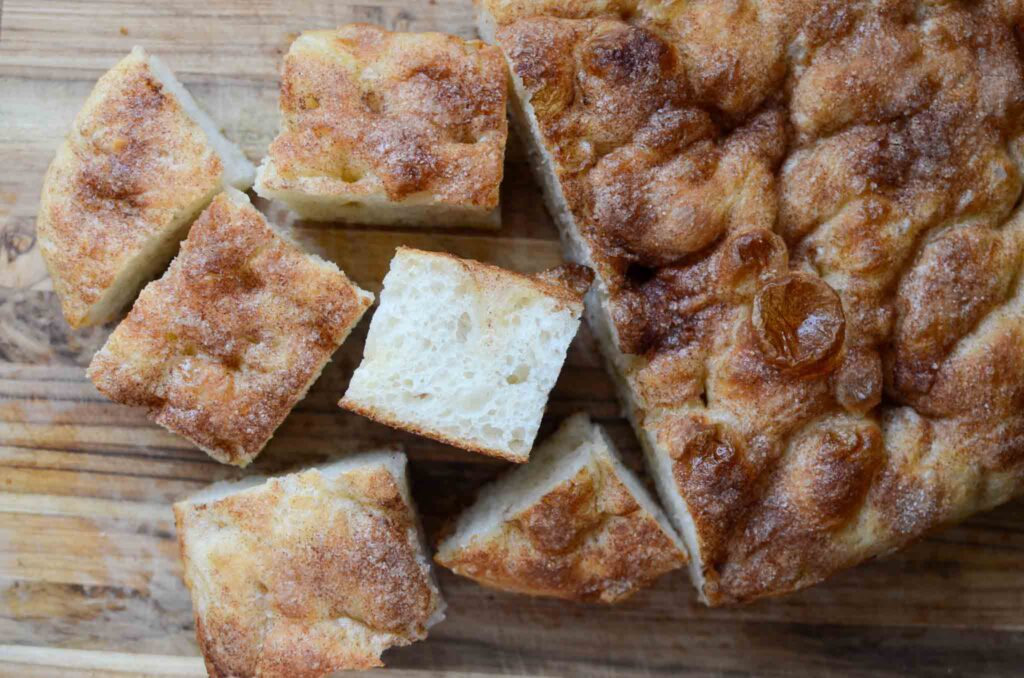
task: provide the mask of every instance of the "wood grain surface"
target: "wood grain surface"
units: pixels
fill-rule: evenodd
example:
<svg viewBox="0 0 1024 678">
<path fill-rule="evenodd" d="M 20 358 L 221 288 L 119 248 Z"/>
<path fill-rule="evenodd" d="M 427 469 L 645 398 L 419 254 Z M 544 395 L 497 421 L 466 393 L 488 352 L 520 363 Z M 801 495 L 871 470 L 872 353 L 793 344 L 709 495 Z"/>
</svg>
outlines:
<svg viewBox="0 0 1024 678">
<path fill-rule="evenodd" d="M 34 224 L 43 172 L 95 79 L 137 43 L 164 57 L 201 102 L 255 161 L 262 156 L 277 127 L 277 64 L 296 32 L 354 21 L 376 22 L 392 29 L 437 30 L 473 36 L 469 0 L 177 0 L 5 0 L 0 3 L 0 676 L 203 675 L 193 635 L 190 601 L 182 584 L 169 505 L 175 498 L 239 471 L 216 463 L 181 439 L 147 422 L 142 412 L 110 403 L 84 377 L 84 368 L 111 328 L 72 332 L 63 321 L 35 242 Z M 948 530 L 884 560 L 864 565 L 810 591 L 741 608 L 708 610 L 699 604 L 684 572 L 676 572 L 620 607 L 609 609 L 499 594 L 441 572 L 450 615 L 424 643 L 389 652 L 384 658 L 394 676 L 572 675 L 577 676 L 730 675 L 1021 675 L 1024 670 L 1024 504 L 1017 502 Z M 336 403 L 362 351 L 365 320 L 258 460 L 254 470 L 271 473 L 382 443 L 402 443 L 411 456 L 414 493 L 431 533 L 503 467 L 498 462 L 393 431 L 337 409 Z M 305 245 L 333 259 L 363 286 L 376 290 L 397 244 L 442 249 L 530 272 L 560 261 L 557 237 L 513 139 L 503 189 L 505 228 L 498 233 L 351 228 L 295 223 L 295 232 Z M 636 442 L 619 409 L 590 334 L 584 329 L 575 342 L 549 405 L 542 435 L 572 411 L 586 410 L 606 426 L 634 466 L 640 466 Z M 280 210 L 261 203 L 278 221 L 287 218 Z"/>
</svg>

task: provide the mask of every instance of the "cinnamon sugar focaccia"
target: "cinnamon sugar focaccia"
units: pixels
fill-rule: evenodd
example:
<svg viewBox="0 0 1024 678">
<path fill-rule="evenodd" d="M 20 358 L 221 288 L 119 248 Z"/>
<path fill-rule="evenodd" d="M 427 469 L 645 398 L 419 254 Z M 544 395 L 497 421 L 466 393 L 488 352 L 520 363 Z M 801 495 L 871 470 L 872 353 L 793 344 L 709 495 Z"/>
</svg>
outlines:
<svg viewBox="0 0 1024 678">
<path fill-rule="evenodd" d="M 105 323 L 115 319 L 135 298 L 141 287 L 165 269 L 194 219 L 225 185 L 246 191 L 253 183 L 255 169 L 240 149 L 228 140 L 162 60 L 137 47 L 99 79 L 49 166 L 43 184 L 37 224 L 38 242 L 68 323 L 75 328 Z"/>
<path fill-rule="evenodd" d="M 388 649 L 425 639 L 429 628 L 444 619 L 445 604 L 434 577 L 408 483 L 404 453 L 381 451 L 355 455 L 321 466 L 274 478 L 249 477 L 237 482 L 219 482 L 173 505 L 184 578 L 192 598 L 198 643 L 211 678 L 318 678 L 343 670 L 382 667 L 381 654 Z"/>
<path fill-rule="evenodd" d="M 532 450 L 530 462 L 514 468 L 480 491 L 477 501 L 452 522 L 451 529 L 438 546 L 435 561 L 458 574 L 499 590 L 587 602 L 620 603 L 664 574 L 683 566 L 687 561 L 684 546 L 647 489 L 622 461 L 606 433 L 581 412 L 565 420 L 556 432 Z"/>
<path fill-rule="evenodd" d="M 500 52 L 492 46 L 444 34 L 390 32 L 369 24 L 349 24 L 334 30 L 305 32 L 293 42 L 283 62 L 281 96 L 282 130 L 269 149 L 256 180 L 256 191 L 263 197 L 280 199 L 306 219 L 396 225 L 500 227 L 499 191 L 507 132 L 506 109 L 507 74 Z"/>
<path fill-rule="evenodd" d="M 188 440 L 222 463 L 245 466 L 254 460 L 295 405 L 302 400 L 328 362 L 373 301 L 373 294 L 360 289 L 334 264 L 304 252 L 268 222 L 243 193 L 230 188 L 216 197 L 195 223 L 165 275 L 145 287 L 129 313 L 94 356 L 87 373 L 99 391 L 116 402 L 146 408 L 153 421 Z"/>
<path fill-rule="evenodd" d="M 644 445 L 663 500 L 693 555 L 691 572 L 703 599 L 714 606 L 797 590 L 870 557 L 888 552 L 932 529 L 1008 500 L 1024 485 L 1024 284 L 1020 276 L 1024 221 L 1020 205 L 1024 137 L 1021 4 L 1006 2 L 839 2 L 784 0 L 733 2 L 485 0 L 481 5 L 481 33 L 502 48 L 514 75 L 516 119 L 530 138 L 549 203 L 573 256 L 599 273 L 587 307 Z"/>
</svg>

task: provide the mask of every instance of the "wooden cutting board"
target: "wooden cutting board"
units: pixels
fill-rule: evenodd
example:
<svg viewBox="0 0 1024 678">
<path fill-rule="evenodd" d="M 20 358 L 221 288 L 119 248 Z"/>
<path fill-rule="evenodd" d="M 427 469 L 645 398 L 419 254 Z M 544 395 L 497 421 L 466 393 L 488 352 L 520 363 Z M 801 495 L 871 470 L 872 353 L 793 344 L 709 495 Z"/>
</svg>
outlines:
<svg viewBox="0 0 1024 678">
<path fill-rule="evenodd" d="M 63 321 L 34 239 L 41 175 L 97 77 L 137 43 L 164 57 L 201 102 L 255 161 L 262 156 L 277 127 L 277 70 L 281 56 L 298 31 L 363 20 L 399 30 L 441 30 L 467 36 L 474 34 L 469 0 L 178 0 L 0 0 L 0 676 L 201 675 L 189 600 L 180 577 L 170 506 L 172 499 L 239 471 L 215 463 L 185 442 L 148 422 L 140 411 L 106 402 L 84 377 L 84 368 L 111 328 L 72 332 Z M 685 573 L 677 572 L 618 608 L 611 609 L 496 594 L 444 572 L 440 573 L 450 612 L 428 641 L 384 655 L 393 675 L 530 675 L 631 676 L 698 674 L 925 675 L 1020 675 L 1024 670 L 1024 504 L 1018 502 L 950 529 L 883 561 L 870 563 L 807 592 L 742 608 L 709 610 L 697 603 Z M 254 469 L 272 473 L 344 452 L 398 442 L 411 454 L 414 491 L 430 533 L 472 496 L 475 488 L 503 468 L 495 461 L 393 431 L 338 409 L 335 405 L 362 351 L 365 322 L 283 426 Z M 503 187 L 505 229 L 497 233 L 297 225 L 304 244 L 332 258 L 360 284 L 375 291 L 398 244 L 445 250 L 530 272 L 561 261 L 557 237 L 513 139 Z M 589 332 L 582 331 L 550 401 L 542 436 L 567 414 L 584 409 L 607 426 L 633 465 L 639 467 L 637 444 L 619 409 Z"/>
</svg>

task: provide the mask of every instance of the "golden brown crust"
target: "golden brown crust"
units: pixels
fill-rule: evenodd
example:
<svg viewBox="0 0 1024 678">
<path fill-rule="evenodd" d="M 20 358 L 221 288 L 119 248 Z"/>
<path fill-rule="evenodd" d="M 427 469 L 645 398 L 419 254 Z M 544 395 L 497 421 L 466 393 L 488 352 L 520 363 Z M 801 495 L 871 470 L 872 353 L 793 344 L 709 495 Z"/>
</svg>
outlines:
<svg viewBox="0 0 1024 678">
<path fill-rule="evenodd" d="M 194 442 L 221 462 L 245 466 L 256 456 L 371 303 L 373 297 L 357 288 L 339 269 L 305 254 L 276 233 L 239 192 L 221 193 L 195 223 L 177 258 L 162 278 L 146 286 L 131 311 L 90 364 L 89 375 L 100 391 L 117 402 L 147 407 L 154 421 Z"/>
<path fill-rule="evenodd" d="M 421 640 L 442 604 L 419 548 L 416 517 L 402 496 L 397 479 L 385 464 L 366 464 L 329 478 L 316 469 L 269 481 L 258 488 L 216 500 L 175 503 L 176 526 L 186 582 L 192 594 L 198 641 L 211 676 L 315 677 L 346 669 L 364 669 L 382 665 L 379 654 L 389 647 Z"/>
<path fill-rule="evenodd" d="M 532 504 L 500 524 L 496 530 L 474 538 L 464 546 L 447 552 L 439 551 L 435 558 L 438 563 L 487 586 L 514 592 L 589 602 L 614 603 L 621 602 L 660 576 L 685 564 L 685 555 L 659 525 L 657 519 L 637 503 L 626 486 L 617 478 L 610 462 L 598 455 L 571 477 L 554 487 Z"/>
<path fill-rule="evenodd" d="M 472 441 L 454 437 L 433 429 L 423 427 L 392 415 L 373 406 L 365 406 L 346 398 L 342 398 L 338 403 L 338 406 L 377 422 L 399 430 L 403 430 L 455 447 L 469 451 L 494 457 L 517 463 L 525 463 L 528 459 L 528 455 L 517 455 L 506 450 L 482 446 Z"/>
<path fill-rule="evenodd" d="M 497 207 L 507 129 L 505 114 L 507 71 L 499 50 L 485 44 L 438 33 L 394 33 L 366 24 L 350 24 L 333 31 L 313 31 L 302 34 L 292 45 L 284 61 L 281 93 L 282 131 L 269 148 L 270 169 L 262 183 L 269 190 L 293 190 L 322 196 L 384 196 L 391 201 L 428 198 L 435 203 L 491 209 Z"/>
<path fill-rule="evenodd" d="M 1018 357 L 1024 347 L 1024 289 L 1021 284 L 1024 220 L 1019 204 L 1024 163 L 1024 97 L 1019 2 L 830 2 L 826 0 L 774 0 L 758 3 L 666 2 L 615 3 L 482 0 L 496 26 L 495 35 L 523 89 L 575 224 L 561 224 L 597 271 L 603 298 L 594 313 L 614 326 L 613 362 L 623 374 L 636 422 L 671 462 L 675 483 L 693 521 L 706 599 L 713 604 L 750 600 L 799 588 L 1020 492 L 1024 483 L 1024 373 Z"/>
<path fill-rule="evenodd" d="M 582 302 L 594 279 L 594 272 L 587 267 L 577 264 L 566 264 L 537 273 L 530 276 L 535 283 L 544 285 L 546 290 L 550 293 L 561 297 L 571 302 Z"/>
<path fill-rule="evenodd" d="M 108 317 L 90 317 L 91 309 L 114 284 L 117 277 L 150 242 L 176 231 L 184 216 L 186 222 L 205 205 L 221 185 L 222 163 L 197 124 L 186 114 L 175 97 L 164 90 L 141 52 L 134 52 L 101 77 L 47 171 L 37 225 L 40 246 L 67 319 L 73 327 L 108 321 Z"/>
<path fill-rule="evenodd" d="M 594 277 L 593 271 L 585 266 L 573 263 L 567 263 L 534 274 L 522 273 L 472 259 L 462 258 L 446 252 L 429 251 L 419 250 L 405 246 L 399 246 L 396 251 L 402 251 L 434 257 L 443 257 L 456 262 L 476 277 L 488 280 L 501 281 L 511 279 L 523 282 L 536 289 L 539 293 L 554 297 L 581 309 L 581 305 Z M 494 281 L 491 285 L 500 284 Z"/>
</svg>

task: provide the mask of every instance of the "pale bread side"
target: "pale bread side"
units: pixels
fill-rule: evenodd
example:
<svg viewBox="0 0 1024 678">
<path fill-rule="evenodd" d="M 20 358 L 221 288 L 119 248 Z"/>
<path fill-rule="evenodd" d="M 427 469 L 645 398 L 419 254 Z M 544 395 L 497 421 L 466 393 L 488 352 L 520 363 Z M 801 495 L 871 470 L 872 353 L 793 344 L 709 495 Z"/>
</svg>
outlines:
<svg viewBox="0 0 1024 678">
<path fill-rule="evenodd" d="M 400 248 L 384 281 L 381 302 L 371 322 L 362 363 L 353 376 L 341 406 L 387 424 L 467 449 L 520 462 L 527 460 L 546 402 L 580 321 L 583 291 L 590 280 L 589 270 L 571 267 L 530 277 L 450 255 Z"/>
</svg>

